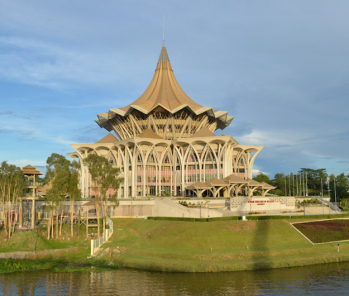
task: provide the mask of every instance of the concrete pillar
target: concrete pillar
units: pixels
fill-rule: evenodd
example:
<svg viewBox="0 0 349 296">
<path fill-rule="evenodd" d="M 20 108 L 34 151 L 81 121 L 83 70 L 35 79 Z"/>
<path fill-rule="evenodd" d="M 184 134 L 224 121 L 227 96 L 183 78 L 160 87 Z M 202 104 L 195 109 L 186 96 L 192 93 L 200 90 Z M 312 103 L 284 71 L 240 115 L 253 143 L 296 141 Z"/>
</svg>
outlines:
<svg viewBox="0 0 349 296">
<path fill-rule="evenodd" d="M 23 224 L 23 210 L 22 199 L 20 200 L 19 215 L 19 227 L 22 228 Z"/>
<path fill-rule="evenodd" d="M 35 209 L 36 207 L 35 203 L 35 199 L 33 197 L 32 202 L 32 213 L 31 222 L 31 226 L 34 230 L 35 226 L 35 219 L 36 221 L 35 217 L 36 219 L 35 215 L 36 213 Z"/>
</svg>

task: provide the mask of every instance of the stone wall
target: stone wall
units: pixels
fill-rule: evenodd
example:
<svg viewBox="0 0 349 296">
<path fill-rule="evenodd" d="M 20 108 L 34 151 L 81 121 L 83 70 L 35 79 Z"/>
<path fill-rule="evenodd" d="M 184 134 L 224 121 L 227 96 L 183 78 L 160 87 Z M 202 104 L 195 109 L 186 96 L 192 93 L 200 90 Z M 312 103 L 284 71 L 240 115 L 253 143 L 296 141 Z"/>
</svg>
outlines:
<svg viewBox="0 0 349 296">
<path fill-rule="evenodd" d="M 231 203 L 230 207 L 231 211 L 245 212 L 266 211 L 273 211 L 277 210 L 282 211 L 291 210 L 295 209 L 295 197 L 254 197 L 250 198 L 244 197 L 236 197 L 231 199 Z"/>
</svg>

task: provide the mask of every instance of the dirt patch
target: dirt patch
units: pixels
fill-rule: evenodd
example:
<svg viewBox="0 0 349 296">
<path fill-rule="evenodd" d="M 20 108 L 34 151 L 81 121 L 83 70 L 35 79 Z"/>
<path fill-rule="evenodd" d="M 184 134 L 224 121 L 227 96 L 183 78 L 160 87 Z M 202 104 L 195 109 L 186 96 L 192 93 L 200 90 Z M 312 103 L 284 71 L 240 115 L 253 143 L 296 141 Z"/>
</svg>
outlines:
<svg viewBox="0 0 349 296">
<path fill-rule="evenodd" d="M 67 249 L 47 250 L 42 251 L 24 252 L 10 252 L 0 253 L 0 259 L 29 259 L 34 260 L 32 259 L 47 258 L 53 257 L 56 258 L 63 258 L 72 253 L 72 252 L 76 252 L 79 248 L 71 248 Z"/>
<path fill-rule="evenodd" d="M 224 226 L 226 228 L 232 231 L 243 231 L 250 230 L 254 228 L 256 224 L 256 221 L 240 221 L 242 222 L 232 224 L 228 224 Z"/>
<path fill-rule="evenodd" d="M 321 243 L 328 242 L 345 240 L 349 240 L 349 220 L 327 220 L 325 221 L 320 221 L 308 222 L 293 224 L 293 226 L 299 230 L 303 234 L 314 243 Z"/>
</svg>

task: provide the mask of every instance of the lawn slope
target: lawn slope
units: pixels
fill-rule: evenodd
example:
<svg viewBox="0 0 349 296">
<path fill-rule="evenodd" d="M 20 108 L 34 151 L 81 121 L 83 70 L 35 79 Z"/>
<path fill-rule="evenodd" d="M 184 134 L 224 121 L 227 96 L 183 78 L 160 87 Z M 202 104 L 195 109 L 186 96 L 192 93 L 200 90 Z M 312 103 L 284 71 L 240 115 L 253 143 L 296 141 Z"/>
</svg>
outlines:
<svg viewBox="0 0 349 296">
<path fill-rule="evenodd" d="M 341 247 L 341 252 L 337 253 L 336 244 L 313 246 L 298 232 L 290 225 L 290 220 L 234 221 L 224 221 L 204 223 L 169 221 L 160 221 L 136 219 L 114 219 L 114 234 L 109 242 L 102 247 L 106 250 L 101 252 L 100 256 L 106 258 L 124 266 L 129 267 L 163 271 L 188 272 L 226 271 L 298 266 L 336 261 L 349 260 L 349 244 L 345 243 Z"/>
</svg>

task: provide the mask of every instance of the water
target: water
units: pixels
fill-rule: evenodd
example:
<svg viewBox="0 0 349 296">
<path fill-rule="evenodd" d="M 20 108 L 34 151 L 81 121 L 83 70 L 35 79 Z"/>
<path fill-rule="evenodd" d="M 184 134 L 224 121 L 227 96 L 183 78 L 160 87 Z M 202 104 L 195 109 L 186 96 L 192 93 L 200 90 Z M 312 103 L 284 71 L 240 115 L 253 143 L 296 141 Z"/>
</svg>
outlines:
<svg viewBox="0 0 349 296">
<path fill-rule="evenodd" d="M 39 272 L 28 272 L 0 275 L 0 295 L 26 295 L 30 296 L 53 295 L 97 295 L 101 296 L 114 295 L 212 295 L 331 295 L 349 295 L 348 279 L 349 275 L 349 263 L 338 263 L 297 268 L 238 272 L 203 274 L 195 274 L 179 273 L 173 274 L 125 269 L 100 272 L 55 273 L 43 271 Z"/>
</svg>

